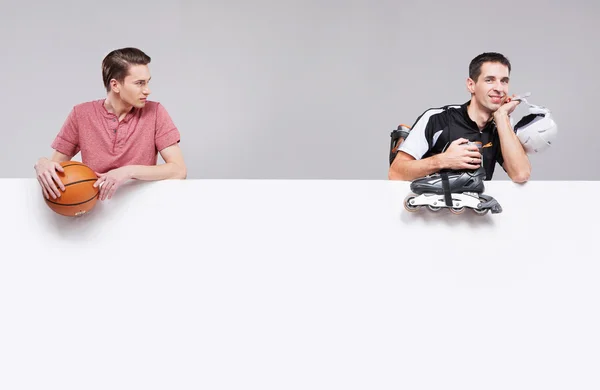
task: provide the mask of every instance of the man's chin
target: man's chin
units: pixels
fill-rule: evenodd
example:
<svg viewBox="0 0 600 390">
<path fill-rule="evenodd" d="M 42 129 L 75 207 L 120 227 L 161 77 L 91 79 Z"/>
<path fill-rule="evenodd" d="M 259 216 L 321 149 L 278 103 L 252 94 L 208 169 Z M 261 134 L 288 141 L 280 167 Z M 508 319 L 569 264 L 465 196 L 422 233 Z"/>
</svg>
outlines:
<svg viewBox="0 0 600 390">
<path fill-rule="evenodd" d="M 499 109 L 502 105 L 502 103 L 497 103 L 491 102 L 485 107 L 492 112 L 494 112 Z"/>
</svg>

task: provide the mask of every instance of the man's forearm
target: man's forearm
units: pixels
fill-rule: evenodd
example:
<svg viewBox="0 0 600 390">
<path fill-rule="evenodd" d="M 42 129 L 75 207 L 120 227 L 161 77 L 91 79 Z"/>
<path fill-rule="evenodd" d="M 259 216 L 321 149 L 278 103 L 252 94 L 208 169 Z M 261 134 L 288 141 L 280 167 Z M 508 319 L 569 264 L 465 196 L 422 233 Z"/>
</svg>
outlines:
<svg viewBox="0 0 600 390">
<path fill-rule="evenodd" d="M 185 179 L 187 176 L 186 168 L 174 163 L 165 163 L 153 166 L 135 165 L 127 166 L 130 171 L 130 178 L 133 179 L 148 181 L 152 181 L 170 179 Z"/>
<path fill-rule="evenodd" d="M 508 115 L 499 115 L 495 117 L 504 163 L 503 166 L 510 178 L 516 182 L 524 182 L 528 180 L 531 172 L 531 166 L 528 158 L 518 138 L 514 132 L 510 124 L 510 120 Z"/>
<path fill-rule="evenodd" d="M 437 172 L 443 168 L 443 166 L 440 155 L 435 155 L 428 158 L 417 160 L 396 159 L 389 168 L 388 178 L 391 180 L 398 180 L 411 181 Z"/>
</svg>

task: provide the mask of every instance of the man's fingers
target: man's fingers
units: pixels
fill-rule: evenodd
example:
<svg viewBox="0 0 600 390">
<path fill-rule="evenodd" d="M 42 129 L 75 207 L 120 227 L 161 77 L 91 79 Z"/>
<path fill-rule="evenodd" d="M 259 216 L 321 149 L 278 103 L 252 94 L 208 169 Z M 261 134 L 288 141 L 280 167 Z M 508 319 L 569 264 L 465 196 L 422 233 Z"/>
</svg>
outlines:
<svg viewBox="0 0 600 390">
<path fill-rule="evenodd" d="M 107 187 L 107 183 L 105 182 L 100 186 L 99 195 L 99 200 L 104 200 L 104 195 Z"/>
<path fill-rule="evenodd" d="M 118 186 L 115 184 L 113 185 L 112 185 L 108 193 L 108 199 L 111 199 L 116 190 Z"/>
<path fill-rule="evenodd" d="M 62 191 L 65 191 L 65 189 L 64 185 L 58 176 L 56 172 L 57 171 L 52 171 L 51 175 L 54 180 L 58 185 Z"/>
<path fill-rule="evenodd" d="M 468 140 L 464 138 L 460 138 L 452 142 L 452 144 L 461 144 L 467 142 L 468 142 Z"/>
<path fill-rule="evenodd" d="M 55 197 L 60 197 L 60 192 L 53 179 L 52 175 L 50 171 L 46 171 L 43 175 L 45 179 L 50 191 L 55 192 L 53 193 L 57 196 Z"/>
<path fill-rule="evenodd" d="M 39 175 L 41 176 L 38 176 L 38 180 L 42 186 L 43 190 L 48 194 L 48 186 L 43 175 Z M 54 198 L 54 196 L 52 193 L 52 197 Z M 49 200 L 49 197 L 48 198 Z"/>
<path fill-rule="evenodd" d="M 101 191 L 100 198 L 101 200 L 105 200 L 107 196 L 109 191 L 110 191 L 114 184 L 112 181 L 106 181 L 101 187 Z"/>
<path fill-rule="evenodd" d="M 481 159 L 479 158 L 468 158 L 465 162 L 469 169 L 471 169 L 479 167 L 481 164 Z"/>
<path fill-rule="evenodd" d="M 64 172 L 64 169 L 60 163 L 56 163 L 55 165 L 55 169 L 61 172 Z"/>
<path fill-rule="evenodd" d="M 48 192 L 50 196 L 54 199 L 58 198 L 57 197 L 57 195 L 55 191 L 53 190 L 51 182 L 51 178 L 49 181 L 48 177 L 49 175 L 43 174 L 41 176 L 40 174 L 40 179 L 43 183 L 45 188 Z"/>
<path fill-rule="evenodd" d="M 46 199 L 49 199 L 49 195 L 44 185 L 44 184 L 40 178 L 41 177 L 36 177 L 41 187 L 43 194 Z"/>
<path fill-rule="evenodd" d="M 48 185 L 50 190 L 57 196 L 55 197 L 60 197 L 60 191 L 56 185 L 54 181 L 50 172 L 48 171 L 47 170 L 44 174 L 44 176 Z"/>
</svg>

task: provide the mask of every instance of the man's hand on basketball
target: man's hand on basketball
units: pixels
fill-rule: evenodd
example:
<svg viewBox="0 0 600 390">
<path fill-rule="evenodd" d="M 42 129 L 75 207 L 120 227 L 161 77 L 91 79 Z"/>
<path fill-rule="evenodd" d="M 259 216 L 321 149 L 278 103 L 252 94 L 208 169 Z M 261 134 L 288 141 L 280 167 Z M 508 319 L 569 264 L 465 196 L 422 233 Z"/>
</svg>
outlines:
<svg viewBox="0 0 600 390">
<path fill-rule="evenodd" d="M 106 173 L 96 173 L 100 178 L 94 183 L 94 187 L 99 187 L 100 189 L 99 199 L 101 200 L 110 199 L 118 188 L 124 183 L 130 179 L 131 179 L 131 173 L 129 167 L 125 166 L 110 171 Z"/>
<path fill-rule="evenodd" d="M 451 143 L 446 151 L 442 154 L 444 158 L 443 162 L 444 168 L 455 169 L 466 169 L 473 170 L 478 168 L 481 163 L 481 155 L 478 150 L 477 146 L 467 144 L 468 140 L 463 138 L 460 138 Z"/>
<path fill-rule="evenodd" d="M 58 162 L 52 161 L 46 158 L 41 158 L 35 165 L 34 167 L 36 171 L 36 177 L 42 188 L 45 198 L 49 200 L 50 196 L 54 199 L 61 196 L 61 190 L 65 191 L 64 185 L 55 171 L 65 172 L 63 168 Z"/>
</svg>

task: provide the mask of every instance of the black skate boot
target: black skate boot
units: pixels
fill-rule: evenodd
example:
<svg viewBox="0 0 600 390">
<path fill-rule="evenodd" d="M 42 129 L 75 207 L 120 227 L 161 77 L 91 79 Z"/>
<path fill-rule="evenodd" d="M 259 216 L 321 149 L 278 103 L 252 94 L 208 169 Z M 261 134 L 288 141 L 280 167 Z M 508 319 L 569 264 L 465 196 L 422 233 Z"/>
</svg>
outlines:
<svg viewBox="0 0 600 390">
<path fill-rule="evenodd" d="M 404 204 L 406 210 L 413 212 L 425 206 L 432 211 L 438 211 L 443 208 L 448 208 L 453 214 L 462 214 L 467 207 L 480 215 L 485 215 L 490 211 L 494 214 L 501 213 L 502 209 L 500 205 L 493 197 L 483 194 L 485 190 L 484 182 L 486 174 L 482 163 L 479 168 L 474 171 L 444 171 L 415 180 L 410 184 L 410 188 L 413 193 L 406 198 Z"/>
</svg>

